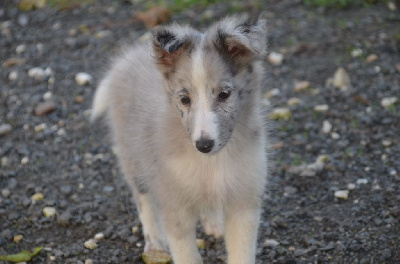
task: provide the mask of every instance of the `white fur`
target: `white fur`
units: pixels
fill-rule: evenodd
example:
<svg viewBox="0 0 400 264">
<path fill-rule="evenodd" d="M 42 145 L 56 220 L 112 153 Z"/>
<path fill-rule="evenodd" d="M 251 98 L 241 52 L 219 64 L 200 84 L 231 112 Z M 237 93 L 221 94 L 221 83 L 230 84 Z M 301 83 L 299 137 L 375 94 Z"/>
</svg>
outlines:
<svg viewBox="0 0 400 264">
<path fill-rule="evenodd" d="M 93 121 L 103 114 L 107 110 L 108 106 L 108 101 L 109 97 L 108 92 L 110 85 L 108 77 L 101 82 L 96 91 L 93 104 L 93 108 L 92 108 L 90 120 Z"/>
<path fill-rule="evenodd" d="M 197 94 L 197 99 L 195 103 L 196 114 L 195 118 L 194 131 L 192 136 L 192 140 L 194 147 L 196 142 L 196 141 L 200 139 L 202 135 L 206 136 L 209 139 L 214 140 L 217 145 L 218 141 L 218 129 L 216 125 L 218 122 L 217 116 L 211 111 L 211 103 L 207 93 L 207 87 L 205 87 L 206 73 L 204 59 L 203 61 L 204 56 L 202 47 L 204 43 L 204 34 L 202 34 L 198 49 L 195 52 L 193 56 L 193 65 L 192 70 L 193 82 L 196 88 Z"/>
<path fill-rule="evenodd" d="M 203 264 L 196 246 L 196 225 L 201 216 L 206 233 L 217 235 L 224 234 L 227 248 L 229 264 L 254 264 L 262 195 L 264 191 L 267 171 L 266 146 L 266 135 L 264 125 L 264 117 L 261 113 L 260 84 L 264 70 L 260 64 L 254 63 L 253 77 L 249 86 L 243 87 L 247 80 L 245 74 L 236 76 L 235 84 L 243 89 L 251 89 L 252 93 L 243 93 L 247 98 L 234 106 L 241 107 L 234 118 L 221 121 L 224 116 L 219 116 L 210 108 L 216 99 L 208 86 L 209 66 L 219 69 L 222 64 L 212 60 L 204 60 L 205 55 L 200 47 L 204 45 L 206 37 L 211 38 L 218 36 L 217 29 L 223 30 L 234 36 L 235 43 L 240 42 L 254 50 L 255 55 L 263 53 L 263 46 L 259 47 L 252 42 L 256 40 L 261 43 L 265 41 L 265 33 L 261 33 L 262 23 L 261 19 L 246 35 L 237 28 L 247 24 L 234 18 L 226 19 L 212 27 L 206 35 L 186 27 L 173 27 L 169 29 L 176 34 L 175 38 L 165 38 L 166 31 L 162 32 L 163 41 L 184 39 L 188 34 L 191 39 L 201 39 L 196 45 L 195 53 L 182 59 L 185 63 L 179 70 L 184 71 L 189 64 L 190 73 L 181 74 L 180 78 L 193 80 L 191 92 L 196 94 L 190 110 L 194 116 L 192 137 L 184 125 L 175 105 L 180 103 L 173 91 L 175 85 L 171 88 L 154 61 L 149 44 L 135 46 L 128 50 L 117 60 L 100 85 L 95 95 L 92 116 L 92 120 L 108 109 L 108 119 L 123 174 L 134 193 L 146 240 L 145 251 L 157 249 L 170 250 L 175 264 Z M 200 153 L 192 144 L 203 135 L 218 141 L 218 135 L 225 131 L 223 124 L 231 125 L 232 131 L 226 138 L 226 145 L 211 155 Z M 214 78 L 223 80 L 233 77 L 219 70 Z M 154 52 L 161 48 L 161 42 L 154 46 Z M 177 43 L 166 43 L 168 48 L 175 47 Z"/>
</svg>

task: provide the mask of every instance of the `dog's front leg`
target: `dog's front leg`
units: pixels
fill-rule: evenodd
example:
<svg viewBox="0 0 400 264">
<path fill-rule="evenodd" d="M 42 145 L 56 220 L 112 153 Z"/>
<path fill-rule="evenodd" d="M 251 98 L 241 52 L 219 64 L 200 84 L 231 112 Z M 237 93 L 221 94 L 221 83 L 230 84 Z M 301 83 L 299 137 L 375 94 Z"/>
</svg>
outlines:
<svg viewBox="0 0 400 264">
<path fill-rule="evenodd" d="M 228 264 L 254 264 L 255 262 L 257 236 L 260 214 L 260 208 L 247 208 L 245 205 L 241 206 L 236 205 L 230 208 L 226 213 L 225 238 L 228 256 Z"/>
<path fill-rule="evenodd" d="M 196 214 L 183 206 L 179 206 L 176 204 L 168 206 L 163 206 L 163 220 L 167 238 L 174 264 L 203 264 L 202 260 L 196 245 L 196 225 L 198 218 Z"/>
</svg>

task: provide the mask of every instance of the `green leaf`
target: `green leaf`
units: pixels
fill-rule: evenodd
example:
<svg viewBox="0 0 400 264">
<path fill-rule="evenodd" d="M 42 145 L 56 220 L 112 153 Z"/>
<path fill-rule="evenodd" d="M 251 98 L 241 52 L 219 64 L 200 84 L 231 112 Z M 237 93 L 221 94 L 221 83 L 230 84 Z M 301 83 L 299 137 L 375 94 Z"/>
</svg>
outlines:
<svg viewBox="0 0 400 264">
<path fill-rule="evenodd" d="M 43 246 L 39 247 L 36 247 L 32 253 L 26 250 L 24 250 L 19 253 L 11 255 L 0 255 L 0 260 L 4 260 L 16 263 L 19 262 L 27 262 L 31 260 L 42 251 L 43 247 Z"/>
</svg>

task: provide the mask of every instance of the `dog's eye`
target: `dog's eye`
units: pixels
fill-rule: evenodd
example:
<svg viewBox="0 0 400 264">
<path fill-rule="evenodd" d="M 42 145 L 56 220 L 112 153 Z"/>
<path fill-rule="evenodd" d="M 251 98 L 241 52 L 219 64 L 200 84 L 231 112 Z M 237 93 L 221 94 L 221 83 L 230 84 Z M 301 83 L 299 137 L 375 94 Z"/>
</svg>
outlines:
<svg viewBox="0 0 400 264">
<path fill-rule="evenodd" d="M 219 101 L 223 101 L 230 97 L 231 93 L 230 91 L 223 91 L 224 92 L 220 92 L 218 95 L 218 97 Z"/>
<path fill-rule="evenodd" d="M 183 105 L 187 105 L 190 104 L 191 100 L 188 96 L 182 96 L 181 98 L 181 102 Z"/>
</svg>

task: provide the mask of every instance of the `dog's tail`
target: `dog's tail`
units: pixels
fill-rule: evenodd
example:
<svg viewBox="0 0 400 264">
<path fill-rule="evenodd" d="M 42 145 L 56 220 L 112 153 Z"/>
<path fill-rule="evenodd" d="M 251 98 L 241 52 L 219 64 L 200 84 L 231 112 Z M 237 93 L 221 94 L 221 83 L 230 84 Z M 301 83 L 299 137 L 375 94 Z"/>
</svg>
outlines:
<svg viewBox="0 0 400 264">
<path fill-rule="evenodd" d="M 107 78 L 102 80 L 97 89 L 94 98 L 92 108 L 90 119 L 91 122 L 95 121 L 99 117 L 106 112 L 109 106 L 108 104 L 110 99 L 109 94 L 110 85 L 108 80 Z"/>
</svg>

